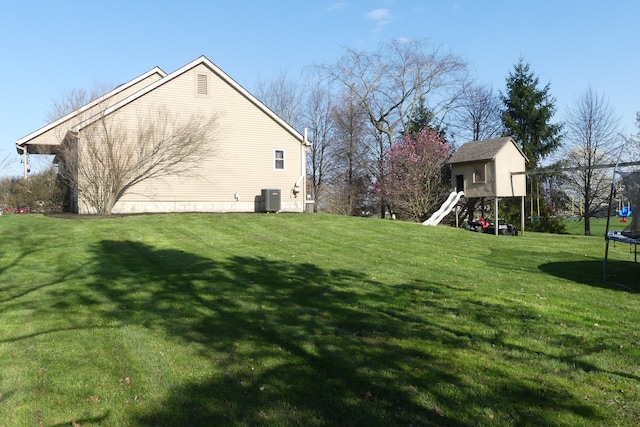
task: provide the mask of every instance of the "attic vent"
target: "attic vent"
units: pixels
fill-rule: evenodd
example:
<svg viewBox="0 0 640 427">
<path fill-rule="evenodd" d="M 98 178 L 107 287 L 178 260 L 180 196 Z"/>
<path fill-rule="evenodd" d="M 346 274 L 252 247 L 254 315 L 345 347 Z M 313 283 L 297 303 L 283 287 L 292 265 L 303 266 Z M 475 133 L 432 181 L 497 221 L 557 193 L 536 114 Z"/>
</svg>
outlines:
<svg viewBox="0 0 640 427">
<path fill-rule="evenodd" d="M 208 82 L 207 75 L 205 74 L 197 74 L 197 91 L 198 95 L 207 95 L 208 93 Z"/>
</svg>

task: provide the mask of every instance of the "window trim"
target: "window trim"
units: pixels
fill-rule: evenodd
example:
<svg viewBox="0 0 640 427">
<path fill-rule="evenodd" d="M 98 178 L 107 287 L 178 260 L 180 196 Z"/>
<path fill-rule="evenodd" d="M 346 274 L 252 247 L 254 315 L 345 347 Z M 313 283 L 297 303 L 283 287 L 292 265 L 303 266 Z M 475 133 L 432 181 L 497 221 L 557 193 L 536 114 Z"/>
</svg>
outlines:
<svg viewBox="0 0 640 427">
<path fill-rule="evenodd" d="M 274 171 L 285 171 L 286 169 L 286 153 L 284 149 L 274 149 Z M 282 166 L 283 167 L 279 168 L 278 165 L 279 160 L 282 164 Z M 282 157 L 278 159 L 278 153 L 282 153 Z"/>
<path fill-rule="evenodd" d="M 486 182 L 487 163 L 478 166 L 474 166 L 473 171 L 473 182 L 476 183 L 486 183 Z"/>
</svg>

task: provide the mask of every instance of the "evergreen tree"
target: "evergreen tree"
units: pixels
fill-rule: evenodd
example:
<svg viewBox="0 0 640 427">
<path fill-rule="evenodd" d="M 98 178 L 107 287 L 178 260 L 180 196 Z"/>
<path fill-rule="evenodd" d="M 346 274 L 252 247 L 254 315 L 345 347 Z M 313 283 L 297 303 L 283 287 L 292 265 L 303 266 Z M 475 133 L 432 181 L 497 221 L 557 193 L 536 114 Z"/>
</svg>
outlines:
<svg viewBox="0 0 640 427">
<path fill-rule="evenodd" d="M 562 125 L 549 123 L 556 111 L 555 98 L 551 96 L 549 83 L 540 90 L 539 80 L 530 69 L 530 65 L 521 58 L 507 78 L 506 83 L 507 89 L 505 94 L 501 96 L 505 109 L 502 114 L 502 119 L 505 129 L 505 136 L 512 136 L 520 145 L 528 160 L 528 169 L 536 169 L 540 161 L 560 147 Z"/>
<path fill-rule="evenodd" d="M 550 93 L 550 85 L 539 88 L 539 79 L 530 69 L 530 65 L 521 58 L 506 80 L 506 94 L 501 94 L 501 99 L 504 105 L 504 109 L 501 117 L 505 130 L 505 136 L 513 136 L 528 159 L 527 169 L 534 170 L 538 168 L 541 161 L 559 148 L 561 140 L 562 125 L 550 123 L 552 118 L 556 111 L 555 99 Z M 545 197 L 540 194 L 541 183 L 540 176 L 534 175 L 528 179 L 527 191 L 530 221 L 529 228 L 538 231 L 561 232 L 563 227 L 547 206 Z M 503 204 L 504 215 L 511 220 L 515 219 L 520 209 L 515 199 L 510 199 Z"/>
<path fill-rule="evenodd" d="M 446 127 L 437 121 L 434 113 L 426 106 L 424 96 L 422 96 L 412 110 L 405 128 L 402 132 L 402 137 L 407 136 L 411 137 L 419 135 L 424 129 L 430 129 L 436 131 L 444 140 L 446 136 Z"/>
</svg>

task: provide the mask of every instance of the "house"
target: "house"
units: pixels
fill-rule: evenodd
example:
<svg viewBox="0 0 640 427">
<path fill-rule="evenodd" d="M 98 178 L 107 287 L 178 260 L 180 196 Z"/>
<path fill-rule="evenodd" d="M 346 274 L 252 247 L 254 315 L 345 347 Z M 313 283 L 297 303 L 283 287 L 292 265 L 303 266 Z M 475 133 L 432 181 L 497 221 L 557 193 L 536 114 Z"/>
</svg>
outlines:
<svg viewBox="0 0 640 427">
<path fill-rule="evenodd" d="M 526 156 L 510 136 L 496 139 L 481 141 L 474 141 L 463 144 L 448 161 L 452 168 L 452 176 L 456 191 L 464 191 L 467 198 L 494 197 L 517 197 L 526 195 L 526 182 L 524 174 L 516 174 L 525 171 Z"/>
<path fill-rule="evenodd" d="M 500 138 L 482 141 L 474 141 L 463 144 L 448 161 L 452 168 L 451 173 L 453 183 L 456 191 L 464 191 L 466 198 L 492 198 L 496 200 L 495 207 L 495 217 L 498 218 L 498 198 L 521 197 L 523 214 L 520 228 L 524 230 L 524 198 L 526 194 L 526 184 L 525 165 L 528 160 L 513 138 L 509 137 Z"/>
<path fill-rule="evenodd" d="M 118 116 L 123 129 L 134 135 L 146 117 L 161 109 L 165 110 L 178 120 L 187 121 L 195 115 L 216 114 L 216 127 L 215 148 L 208 157 L 199 159 L 197 164 L 184 163 L 185 173 L 177 173 L 145 180 L 134 185 L 119 198 L 113 208 L 112 213 L 168 212 L 252 212 L 270 210 L 289 212 L 301 212 L 305 211 L 306 188 L 306 148 L 310 145 L 307 139 L 205 57 L 203 56 L 168 74 L 157 67 L 106 94 L 98 99 L 27 135 L 16 142 L 18 153 L 24 156 L 26 174 L 28 154 L 59 155 L 65 142 L 74 141 L 80 154 L 91 130 L 102 120 Z M 92 213 L 92 208 L 85 195 L 76 188 L 70 188 L 70 210 L 77 213 Z M 92 157 L 86 154 L 78 158 L 78 168 L 93 168 Z"/>
</svg>

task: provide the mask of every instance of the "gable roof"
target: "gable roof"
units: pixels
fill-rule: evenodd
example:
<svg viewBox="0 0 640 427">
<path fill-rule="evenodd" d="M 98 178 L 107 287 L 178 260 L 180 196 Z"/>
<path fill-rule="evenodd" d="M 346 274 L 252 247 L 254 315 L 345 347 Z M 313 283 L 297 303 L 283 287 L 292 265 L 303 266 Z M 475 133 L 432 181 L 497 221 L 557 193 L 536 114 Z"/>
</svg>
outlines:
<svg viewBox="0 0 640 427">
<path fill-rule="evenodd" d="M 507 144 L 511 143 L 515 146 L 526 161 L 528 160 L 520 148 L 513 139 L 512 137 L 502 137 L 502 138 L 480 141 L 473 141 L 463 144 L 453 155 L 448 161 L 449 164 L 455 164 L 494 160 L 498 154 Z"/>
<path fill-rule="evenodd" d="M 85 127 L 105 116 L 114 112 L 159 87 L 166 84 L 179 76 L 201 64 L 207 67 L 217 76 L 248 100 L 302 143 L 306 143 L 305 138 L 297 131 L 253 95 L 204 56 L 200 57 L 157 81 L 147 86 L 115 104 L 107 108 L 99 114 L 89 118 L 73 127 L 72 131 L 79 131 Z"/>
<path fill-rule="evenodd" d="M 31 133 L 21 138 L 16 141 L 16 147 L 19 153 L 22 151 L 19 147 L 23 147 L 31 140 L 60 125 L 89 110 L 95 106 L 119 94 L 135 85 L 156 74 L 162 78 L 166 77 L 167 75 L 163 70 L 158 67 L 154 67 L 154 68 L 126 83 L 122 84 L 105 94 L 60 118 Z"/>
<path fill-rule="evenodd" d="M 26 148 L 30 152 L 44 153 L 35 145 L 29 143 L 34 139 L 88 111 L 95 106 L 133 86 L 156 73 L 161 78 L 113 104 L 103 111 L 84 120 L 66 131 L 78 131 L 94 122 L 143 96 L 153 90 L 171 81 L 186 72 L 201 64 L 205 65 L 212 72 L 288 132 L 302 143 L 309 146 L 309 142 L 302 135 L 259 100 L 204 56 L 202 56 L 171 73 L 167 74 L 158 67 L 154 68 L 146 73 L 124 84 L 117 87 L 110 92 L 37 130 L 17 140 L 16 145 L 19 154 L 23 153 Z"/>
</svg>

